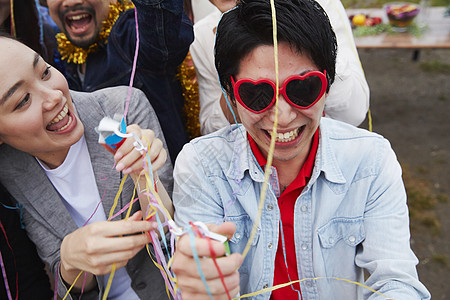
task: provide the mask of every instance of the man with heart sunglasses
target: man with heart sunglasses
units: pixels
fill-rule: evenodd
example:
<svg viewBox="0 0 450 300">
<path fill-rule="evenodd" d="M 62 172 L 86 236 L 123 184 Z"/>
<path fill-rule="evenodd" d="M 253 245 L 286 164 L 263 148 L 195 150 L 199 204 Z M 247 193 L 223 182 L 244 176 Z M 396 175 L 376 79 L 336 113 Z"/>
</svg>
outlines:
<svg viewBox="0 0 450 300">
<path fill-rule="evenodd" d="M 275 0 L 278 42 L 277 69 L 275 63 L 270 2 L 266 0 L 242 0 L 236 8 L 224 14 L 218 26 L 215 50 L 215 60 L 220 82 L 232 107 L 242 123 L 193 140 L 183 148 L 177 159 L 174 174 L 175 186 L 174 190 L 175 222 L 184 227 L 191 221 L 210 223 L 210 230 L 228 236 L 231 255 L 225 257 L 225 245 L 202 238 L 195 240 L 196 255 L 203 257 L 199 266 L 195 261 L 192 241 L 187 235 L 178 240 L 173 267 L 184 299 L 227 299 L 238 294 L 261 293 L 251 299 L 385 299 L 430 299 L 430 294 L 418 279 L 416 269 L 418 261 L 410 247 L 408 211 L 400 166 L 388 141 L 379 135 L 337 121 L 322 117 L 328 91 L 334 80 L 336 61 L 336 39 L 326 14 L 319 4 L 311 0 Z M 259 198 L 264 181 L 264 169 L 268 161 L 276 114 L 278 119 L 267 194 L 258 220 Z M 251 247 L 244 260 L 241 255 L 250 239 Z M 249 239 L 254 223 L 258 224 L 255 237 Z M 293 283 L 275 290 L 269 288 L 285 283 Z M 369 275 L 365 280 L 364 271 Z"/>
</svg>

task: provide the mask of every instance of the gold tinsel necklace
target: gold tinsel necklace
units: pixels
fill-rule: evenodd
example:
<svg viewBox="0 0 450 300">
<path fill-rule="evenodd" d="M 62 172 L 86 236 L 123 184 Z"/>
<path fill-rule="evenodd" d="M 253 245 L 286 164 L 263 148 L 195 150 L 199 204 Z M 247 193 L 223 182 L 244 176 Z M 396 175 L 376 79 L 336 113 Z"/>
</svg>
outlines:
<svg viewBox="0 0 450 300">
<path fill-rule="evenodd" d="M 96 42 L 92 44 L 87 48 L 78 47 L 72 44 L 68 39 L 64 33 L 58 33 L 56 36 L 58 46 L 58 50 L 61 55 L 61 59 L 65 60 L 69 63 L 81 64 L 85 63 L 88 54 L 96 51 L 98 47 L 98 44 L 102 42 L 106 44 L 109 35 L 112 27 L 115 23 L 122 12 L 135 7 L 130 1 L 118 1 L 117 3 L 109 5 L 109 14 L 106 20 L 102 22 L 103 26 L 99 34 Z"/>
</svg>

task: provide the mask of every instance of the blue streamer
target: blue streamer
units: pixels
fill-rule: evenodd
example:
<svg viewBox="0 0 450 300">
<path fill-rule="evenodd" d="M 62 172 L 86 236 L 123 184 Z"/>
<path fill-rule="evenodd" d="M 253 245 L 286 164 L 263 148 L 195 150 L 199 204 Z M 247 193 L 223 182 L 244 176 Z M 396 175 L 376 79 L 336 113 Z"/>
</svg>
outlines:
<svg viewBox="0 0 450 300">
<path fill-rule="evenodd" d="M 40 5 L 39 0 L 35 0 L 36 11 L 38 20 L 39 32 L 40 35 L 39 40 L 43 52 L 47 55 L 48 55 L 46 45 L 45 47 L 44 38 L 44 31 L 43 24 L 44 18 L 40 10 Z"/>
<path fill-rule="evenodd" d="M 10 206 L 6 205 L 1 202 L 0 203 L 4 208 L 14 210 L 18 210 L 19 214 L 20 226 L 21 224 L 21 229 L 25 229 L 25 227 L 23 221 L 23 210 L 24 206 L 22 204 L 18 203 L 16 203 L 16 206 Z"/>
<path fill-rule="evenodd" d="M 280 232 L 282 240 L 282 245 L 284 262 L 285 264 L 289 282 L 292 282 L 292 280 L 290 277 L 290 273 L 289 275 L 287 260 L 286 256 L 285 243 L 283 227 L 281 217 L 281 213 L 280 215 Z M 293 287 L 292 283 L 290 286 L 292 290 L 296 291 L 298 295 L 299 299 L 301 299 L 301 292 Z"/>
<path fill-rule="evenodd" d="M 206 279 L 201 269 L 201 266 L 198 254 L 196 249 L 195 242 L 195 236 L 190 226 L 189 226 L 187 230 L 189 234 L 190 238 L 190 243 L 192 250 L 194 259 L 197 265 L 197 268 L 200 276 L 208 294 L 212 300 L 214 299 L 211 293 L 207 284 Z"/>
<path fill-rule="evenodd" d="M 160 232 L 161 240 L 162 240 L 164 245 L 167 250 L 167 254 L 170 261 L 171 257 L 168 245 L 166 240 L 163 226 L 161 221 L 157 212 L 155 213 L 158 226 L 158 231 Z"/>
</svg>

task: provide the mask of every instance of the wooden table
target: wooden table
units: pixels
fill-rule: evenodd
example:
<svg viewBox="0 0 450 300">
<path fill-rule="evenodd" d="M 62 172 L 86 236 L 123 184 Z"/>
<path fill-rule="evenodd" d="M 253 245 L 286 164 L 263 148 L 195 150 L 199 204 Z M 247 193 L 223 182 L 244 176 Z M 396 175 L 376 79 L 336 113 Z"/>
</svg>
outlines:
<svg viewBox="0 0 450 300">
<path fill-rule="evenodd" d="M 384 33 L 369 36 L 355 37 L 355 41 L 357 48 L 409 48 L 417 50 L 425 48 L 450 48 L 450 17 L 444 17 L 445 7 L 428 7 L 425 15 L 426 17 L 424 21 L 428 27 L 420 37 L 415 37 L 407 33 L 390 34 Z M 360 13 L 367 14 L 371 17 L 381 17 L 384 23 L 388 23 L 387 17 L 383 9 L 347 9 L 347 15 L 354 15 Z M 416 22 L 420 22 L 423 12 L 422 10 L 415 20 Z"/>
</svg>

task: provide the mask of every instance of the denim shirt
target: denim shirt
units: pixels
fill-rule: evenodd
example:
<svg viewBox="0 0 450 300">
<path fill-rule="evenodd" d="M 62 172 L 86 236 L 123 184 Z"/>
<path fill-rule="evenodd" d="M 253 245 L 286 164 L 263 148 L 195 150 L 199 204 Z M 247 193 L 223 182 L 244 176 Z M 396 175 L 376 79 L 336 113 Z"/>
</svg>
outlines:
<svg viewBox="0 0 450 300">
<path fill-rule="evenodd" d="M 429 299 L 430 295 L 427 290 L 418 280 L 416 269 L 418 261 L 410 247 L 409 221 L 406 195 L 401 176 L 401 168 L 388 141 L 379 135 L 327 118 L 321 118 L 319 146 L 311 179 L 296 201 L 294 223 L 297 264 L 300 279 L 306 279 L 300 283 L 303 299 L 386 299 L 384 297 L 358 285 L 339 280 L 343 279 L 359 282 L 393 299 Z M 258 213 L 258 204 L 264 175 L 252 156 L 244 127 L 235 125 L 196 139 L 184 146 L 177 159 L 174 174 L 175 185 L 173 197 L 175 209 L 175 221 L 184 227 L 190 221 L 202 221 L 206 223 L 220 223 L 230 221 L 236 223 L 236 231 L 230 242 L 230 251 L 242 253 L 246 245 Z M 280 214 L 274 193 L 269 189 L 266 196 L 261 218 L 249 252 L 239 270 L 240 276 L 241 295 L 258 291 L 272 285 L 273 280 L 275 255 L 278 247 Z M 269 299 L 271 293 L 264 293 L 251 299 Z M 364 268 L 370 276 L 364 281 Z M 318 277 L 328 278 L 309 279 Z"/>
<path fill-rule="evenodd" d="M 183 11 L 183 0 L 132 0 L 137 10 L 139 31 L 139 53 L 136 72 L 133 86 L 140 89 L 145 93 L 157 115 L 167 142 L 170 156 L 173 162 L 176 156 L 188 139 L 184 123 L 183 110 L 184 100 L 179 83 L 175 78 L 178 66 L 184 59 L 193 40 L 193 33 L 192 24 Z M 112 28 L 106 44 L 99 44 L 98 50 L 87 57 L 85 77 L 82 83 L 79 77 L 76 64 L 67 64 L 65 74 L 72 90 L 90 92 L 103 88 L 121 85 L 129 85 L 136 45 L 136 27 L 134 10 L 130 9 L 122 13 Z"/>
</svg>

